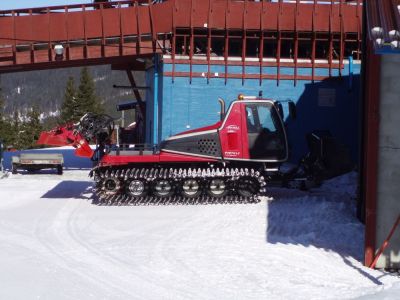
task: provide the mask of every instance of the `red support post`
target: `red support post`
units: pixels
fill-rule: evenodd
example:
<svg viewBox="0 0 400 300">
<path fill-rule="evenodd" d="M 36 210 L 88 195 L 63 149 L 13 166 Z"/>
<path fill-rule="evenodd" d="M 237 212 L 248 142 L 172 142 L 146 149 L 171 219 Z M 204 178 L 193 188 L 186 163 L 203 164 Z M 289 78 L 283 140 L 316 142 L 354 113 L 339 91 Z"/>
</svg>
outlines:
<svg viewBox="0 0 400 300">
<path fill-rule="evenodd" d="M 329 21 L 329 52 L 328 56 L 329 70 L 329 77 L 332 77 L 332 72 L 333 54 L 333 34 L 332 30 L 333 24 L 332 25 L 333 19 L 333 0 L 331 0 L 330 8 Z"/>
<path fill-rule="evenodd" d="M 372 264 L 375 255 L 376 239 L 376 222 L 377 200 L 377 192 L 378 154 L 379 132 L 379 125 L 380 81 L 380 57 L 374 54 L 373 45 L 369 41 L 366 46 L 367 50 L 366 57 L 368 57 L 365 68 L 366 72 L 365 93 L 365 105 L 364 118 L 365 122 L 364 126 L 364 146 L 365 150 L 364 163 L 364 175 L 365 181 L 364 185 L 365 215 L 365 265 L 368 266 Z"/>
<path fill-rule="evenodd" d="M 312 69 L 312 81 L 314 84 L 315 78 L 315 69 L 316 51 L 316 37 L 317 39 L 315 26 L 316 18 L 316 1 L 318 0 L 314 0 L 313 6 L 312 19 L 312 51 L 311 55 Z"/>
<path fill-rule="evenodd" d="M 244 4 L 242 24 L 242 58 L 241 56 L 242 62 L 242 85 L 244 85 L 246 69 L 245 63 L 246 59 L 246 49 L 247 45 L 246 41 L 247 37 L 247 26 L 246 22 L 247 8 L 247 1 L 249 0 L 245 0 Z"/>
<path fill-rule="evenodd" d="M 360 5 L 361 0 L 357 0 L 357 38 L 357 60 L 360 60 L 360 56 L 362 41 L 362 33 L 362 16 L 360 16 L 360 11 L 361 3 Z"/>
<path fill-rule="evenodd" d="M 298 17 L 299 13 L 298 12 L 298 8 L 299 0 L 296 0 L 295 12 L 294 17 L 295 18 L 294 22 L 295 26 L 294 31 L 295 36 L 294 37 L 294 48 L 295 46 L 294 53 L 294 86 L 298 85 L 297 84 L 297 80 L 298 54 L 298 29 L 297 31 L 298 26 L 297 21 L 298 23 Z"/>
<path fill-rule="evenodd" d="M 88 57 L 88 50 L 87 46 L 88 46 L 87 40 L 86 19 L 86 10 L 85 5 L 82 5 L 82 14 L 83 22 L 84 40 L 83 56 L 86 60 Z"/>
<path fill-rule="evenodd" d="M 141 29 L 139 9 L 139 5 L 137 1 L 135 7 L 136 13 L 137 31 L 136 51 L 136 55 L 140 55 L 141 53 L 141 47 L 142 49 L 141 40 Z"/>
<path fill-rule="evenodd" d="M 48 31 L 48 58 L 49 62 L 53 61 L 52 48 L 52 41 L 50 29 L 51 28 L 50 19 L 50 10 L 48 7 L 46 10 L 47 17 Z"/>
<path fill-rule="evenodd" d="M 262 0 L 262 6 L 260 10 L 260 37 L 259 54 L 260 68 L 259 85 L 262 86 L 263 76 L 263 72 L 264 62 L 263 64 L 264 56 L 264 17 L 265 9 L 264 0 Z"/>
<path fill-rule="evenodd" d="M 225 69 L 225 84 L 227 84 L 228 64 L 229 46 L 229 21 L 228 16 L 230 12 L 230 0 L 226 0 L 227 6 L 226 5 L 225 18 L 225 47 L 224 51 Z"/>
<path fill-rule="evenodd" d="M 175 68 L 176 50 L 176 29 L 175 18 L 176 6 L 175 2 L 174 5 L 172 7 L 172 31 L 173 29 L 172 38 L 172 51 L 171 55 L 172 61 L 172 83 L 174 83 L 175 77 Z"/>
<path fill-rule="evenodd" d="M 212 1 L 210 0 L 208 2 L 209 8 L 208 6 L 207 29 L 208 27 L 207 34 L 207 84 L 208 84 L 210 80 L 211 70 L 211 65 L 210 67 L 211 61 L 210 63 L 211 57 L 211 34 L 212 34 L 211 30 L 212 26 L 211 21 L 212 5 Z"/>
<path fill-rule="evenodd" d="M 29 10 L 30 22 L 30 37 L 31 37 L 29 42 L 30 46 L 30 60 L 32 64 L 35 63 L 35 55 L 34 51 L 33 36 L 33 28 L 32 23 L 33 25 L 32 13 L 32 9 Z"/>
<path fill-rule="evenodd" d="M 152 40 L 153 53 L 156 53 L 156 51 L 157 35 L 155 31 L 155 26 L 154 24 L 156 21 L 153 16 L 153 5 L 151 1 L 152 0 L 148 0 L 148 6 L 150 23 Z"/>
<path fill-rule="evenodd" d="M 344 45 L 345 41 L 344 28 L 343 15 L 342 10 L 343 0 L 340 0 L 339 9 L 340 27 L 340 47 L 339 52 L 340 50 L 339 57 L 339 75 L 341 78 L 342 74 L 342 68 L 344 65 Z"/>
<path fill-rule="evenodd" d="M 123 25 L 122 16 L 121 7 L 121 3 L 118 3 L 118 9 L 119 27 L 120 38 L 119 41 L 119 54 L 122 56 L 124 53 L 124 42 Z"/>
<path fill-rule="evenodd" d="M 192 83 L 193 71 L 193 64 L 194 46 L 194 35 L 193 20 L 194 6 L 193 1 L 195 0 L 191 0 L 190 17 L 190 47 L 189 51 L 190 67 L 190 84 Z"/>
<path fill-rule="evenodd" d="M 101 30 L 102 34 L 101 45 L 101 56 L 104 57 L 105 55 L 105 34 L 104 30 L 105 26 L 104 21 L 104 7 L 103 3 L 100 3 L 100 7 L 101 21 Z"/>
<path fill-rule="evenodd" d="M 69 11 L 67 6 L 64 7 L 65 13 L 65 18 L 66 36 L 67 40 L 66 51 L 66 59 L 67 61 L 71 59 L 70 54 L 70 50 L 69 27 L 68 17 L 69 15 Z"/>
<path fill-rule="evenodd" d="M 281 3 L 282 5 L 282 0 L 279 0 L 279 5 L 277 23 L 278 36 L 277 49 L 277 86 L 279 86 L 280 82 L 280 74 L 281 56 L 281 38 L 280 21 L 282 13 L 282 8 Z"/>
<path fill-rule="evenodd" d="M 17 63 L 17 45 L 16 28 L 15 16 L 15 12 L 13 9 L 12 13 L 13 29 L 13 45 L 12 49 L 13 53 L 13 64 L 16 65 Z"/>
</svg>

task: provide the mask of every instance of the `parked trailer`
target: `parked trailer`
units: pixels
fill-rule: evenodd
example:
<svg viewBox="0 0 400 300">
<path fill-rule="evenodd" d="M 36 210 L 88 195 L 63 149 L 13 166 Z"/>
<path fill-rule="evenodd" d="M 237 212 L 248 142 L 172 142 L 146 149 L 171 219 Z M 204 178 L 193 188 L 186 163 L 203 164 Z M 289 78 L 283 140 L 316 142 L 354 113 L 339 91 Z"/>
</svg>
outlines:
<svg viewBox="0 0 400 300">
<path fill-rule="evenodd" d="M 29 172 L 32 172 L 44 169 L 53 169 L 53 168 L 57 170 L 57 174 L 62 175 L 63 171 L 64 159 L 62 154 L 58 153 L 49 154 L 43 153 L 24 153 L 17 156 L 12 156 L 12 173 L 15 174 L 17 173 L 18 169 L 23 169 Z"/>
</svg>

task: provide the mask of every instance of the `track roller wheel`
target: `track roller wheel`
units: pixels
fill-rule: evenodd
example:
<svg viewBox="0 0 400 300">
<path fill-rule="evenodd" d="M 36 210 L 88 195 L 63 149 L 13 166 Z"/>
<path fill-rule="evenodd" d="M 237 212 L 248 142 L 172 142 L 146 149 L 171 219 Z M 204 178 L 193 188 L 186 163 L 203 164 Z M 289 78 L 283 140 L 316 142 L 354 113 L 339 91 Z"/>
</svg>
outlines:
<svg viewBox="0 0 400 300">
<path fill-rule="evenodd" d="M 170 181 L 166 179 L 158 179 L 160 180 L 156 180 L 153 187 L 153 194 L 158 197 L 167 197 L 172 195 L 173 193 L 173 189 L 172 185 Z"/>
<path fill-rule="evenodd" d="M 200 182 L 196 179 L 187 179 L 182 182 L 182 190 L 181 192 L 182 196 L 189 198 L 194 198 L 200 195 L 201 193 Z"/>
<path fill-rule="evenodd" d="M 108 195 L 115 195 L 120 189 L 121 185 L 119 180 L 115 178 L 108 178 L 104 180 L 103 184 L 103 188 L 104 192 Z"/>
<path fill-rule="evenodd" d="M 223 179 L 219 178 L 214 178 L 216 179 L 211 179 L 208 185 L 207 192 L 210 196 L 218 198 L 222 197 L 226 195 L 228 191 L 226 182 Z"/>
<path fill-rule="evenodd" d="M 245 178 L 240 178 L 237 183 L 236 189 L 238 194 L 241 196 L 246 197 L 250 197 L 258 194 L 260 189 L 260 186 L 258 182 L 254 178 L 248 177 L 243 177 Z"/>
<path fill-rule="evenodd" d="M 128 182 L 126 190 L 127 194 L 131 196 L 136 198 L 143 197 L 147 195 L 148 188 L 145 181 L 143 180 L 133 180 L 129 182 Z"/>
</svg>

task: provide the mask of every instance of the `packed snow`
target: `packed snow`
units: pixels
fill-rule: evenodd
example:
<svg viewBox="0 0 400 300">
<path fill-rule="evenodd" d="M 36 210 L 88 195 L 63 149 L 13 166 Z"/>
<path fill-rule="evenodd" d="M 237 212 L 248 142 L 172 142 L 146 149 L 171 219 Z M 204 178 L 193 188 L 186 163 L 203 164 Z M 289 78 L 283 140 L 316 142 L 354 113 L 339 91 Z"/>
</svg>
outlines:
<svg viewBox="0 0 400 300">
<path fill-rule="evenodd" d="M 63 148 L 67 167 L 63 176 L 56 175 L 54 171 L 42 171 L 36 174 L 21 172 L 15 175 L 9 174 L 0 181 L 0 299 L 355 299 L 400 299 L 400 279 L 398 275 L 366 268 L 362 264 L 364 227 L 355 216 L 355 192 L 357 173 L 351 173 L 328 181 L 321 187 L 308 192 L 276 188 L 270 188 L 268 196 L 256 204 L 110 206 L 94 205 L 92 191 L 92 183 L 88 175 L 89 162 L 75 159 L 68 148 Z M 11 155 L 7 154 L 6 165 Z"/>
</svg>

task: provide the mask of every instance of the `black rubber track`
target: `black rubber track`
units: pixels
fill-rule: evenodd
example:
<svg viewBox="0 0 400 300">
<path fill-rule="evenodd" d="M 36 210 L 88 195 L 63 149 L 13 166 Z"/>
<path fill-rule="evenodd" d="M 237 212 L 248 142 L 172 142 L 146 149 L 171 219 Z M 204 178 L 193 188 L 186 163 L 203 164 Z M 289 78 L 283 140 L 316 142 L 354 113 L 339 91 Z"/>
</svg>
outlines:
<svg viewBox="0 0 400 300">
<path fill-rule="evenodd" d="M 96 182 L 95 193 L 95 202 L 100 205 L 171 205 L 176 204 L 184 205 L 207 204 L 250 203 L 254 203 L 259 202 L 259 196 L 265 194 L 265 178 L 258 172 L 253 169 L 243 168 L 218 168 L 214 169 L 208 168 L 187 169 L 181 168 L 122 168 L 100 167 L 92 170 L 91 174 L 94 178 Z M 181 185 L 183 181 L 190 178 L 196 179 L 200 182 L 202 191 L 198 197 L 194 198 L 185 197 L 181 195 Z M 246 197 L 237 193 L 236 184 L 241 178 L 253 178 L 258 184 L 258 191 L 256 194 Z M 142 180 L 146 182 L 149 190 L 148 194 L 144 197 L 134 197 L 128 194 L 126 186 L 132 180 Z M 158 180 L 166 180 L 170 181 L 174 192 L 171 196 L 163 197 L 157 197 L 151 191 L 154 187 L 154 183 Z M 221 197 L 214 197 L 207 193 L 207 188 L 211 180 L 216 178 L 223 179 L 226 184 L 227 192 Z M 104 183 L 108 181 L 116 181 L 116 185 Z M 106 190 L 110 186 L 117 186 L 114 190 Z"/>
</svg>

